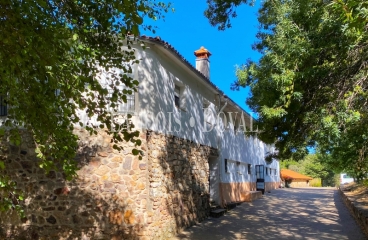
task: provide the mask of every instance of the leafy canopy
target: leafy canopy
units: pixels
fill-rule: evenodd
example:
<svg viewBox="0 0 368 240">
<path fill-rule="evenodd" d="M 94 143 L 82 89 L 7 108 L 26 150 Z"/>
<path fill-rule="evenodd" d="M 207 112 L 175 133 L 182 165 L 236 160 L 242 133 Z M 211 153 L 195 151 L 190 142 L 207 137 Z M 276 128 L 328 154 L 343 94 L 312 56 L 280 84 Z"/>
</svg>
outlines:
<svg viewBox="0 0 368 240">
<path fill-rule="evenodd" d="M 309 1 L 299 0 L 276 1 L 264 0 L 259 11 L 260 30 L 257 36 L 258 40 L 252 47 L 263 55 L 258 62 L 250 60 L 237 69 L 237 81 L 232 85 L 233 89 L 249 86 L 252 94 L 247 100 L 248 105 L 259 114 L 259 123 L 264 131 L 260 136 L 263 141 L 270 143 L 275 142 L 279 150 L 279 158 L 284 159 L 290 158 L 301 159 L 308 153 L 308 147 L 317 147 L 325 155 L 324 159 L 334 170 L 352 172 L 356 176 L 364 176 L 368 170 L 367 143 L 368 130 L 367 97 L 367 67 L 368 35 L 367 31 L 368 17 L 368 1 L 356 0 L 313 0 Z M 217 25 L 222 30 L 230 26 L 230 20 L 237 6 L 248 1 L 224 0 L 209 0 L 209 7 L 205 14 L 213 25 Z"/>
<path fill-rule="evenodd" d="M 365 90 L 366 82 L 365 52 L 366 34 L 359 30 L 357 25 L 351 25 L 340 11 L 340 6 L 335 3 L 317 0 L 309 1 L 292 0 L 288 1 L 265 1 L 259 12 L 260 31 L 257 36 L 259 40 L 253 47 L 264 55 L 259 62 L 249 61 L 237 70 L 237 80 L 233 86 L 236 89 L 242 86 L 250 86 L 253 95 L 246 101 L 254 111 L 260 113 L 259 121 L 264 131 L 260 137 L 267 142 L 275 142 L 280 151 L 280 158 L 287 158 L 292 156 L 296 159 L 301 159 L 308 152 L 306 147 L 314 147 L 319 144 L 323 152 L 331 152 L 343 134 L 348 129 L 350 124 L 361 122 L 365 111 L 362 107 L 366 102 Z"/>
<path fill-rule="evenodd" d="M 115 123 L 111 113 L 116 111 L 119 104 L 127 101 L 127 95 L 136 91 L 138 82 L 131 77 L 132 65 L 138 62 L 131 46 L 135 37 L 139 35 L 139 26 L 154 31 L 152 26 L 143 25 L 143 18 L 160 19 L 170 6 L 160 2 L 142 0 L 136 1 L 102 0 L 98 1 L 84 0 L 72 1 L 54 0 L 36 0 L 32 1 L 16 0 L 2 0 L 0 6 L 0 92 L 3 97 L 2 105 L 8 104 L 8 115 L 5 122 L 0 128 L 0 138 L 8 136 L 14 144 L 20 144 L 20 129 L 25 129 L 32 134 L 36 143 L 38 156 L 41 160 L 40 166 L 46 170 L 54 169 L 63 170 L 69 180 L 75 174 L 77 167 L 74 159 L 76 152 L 78 137 L 72 132 L 75 126 L 83 126 L 92 134 L 96 134 L 99 129 L 105 129 L 112 136 L 114 147 L 119 150 L 118 143 L 124 140 L 133 142 L 136 146 L 140 145 L 137 131 L 129 131 L 129 121 L 124 125 Z M 1 174 L 0 181 L 1 195 L 1 201 L 11 203 L 8 197 L 9 189 L 12 185 L 5 175 Z M 84 112 L 89 118 L 94 117 L 99 124 L 88 123 L 86 127 L 79 112 Z M 0 171 L 7 167 L 0 158 Z M 133 149 L 133 154 L 138 155 L 138 151 Z"/>
<path fill-rule="evenodd" d="M 209 20 L 211 25 L 213 26 L 217 26 L 219 30 L 224 30 L 231 27 L 231 18 L 235 18 L 237 16 L 236 9 L 236 8 L 242 4 L 248 4 L 252 6 L 253 5 L 255 1 L 253 0 L 207 0 L 207 3 L 208 7 L 205 11 L 204 14 Z"/>
</svg>

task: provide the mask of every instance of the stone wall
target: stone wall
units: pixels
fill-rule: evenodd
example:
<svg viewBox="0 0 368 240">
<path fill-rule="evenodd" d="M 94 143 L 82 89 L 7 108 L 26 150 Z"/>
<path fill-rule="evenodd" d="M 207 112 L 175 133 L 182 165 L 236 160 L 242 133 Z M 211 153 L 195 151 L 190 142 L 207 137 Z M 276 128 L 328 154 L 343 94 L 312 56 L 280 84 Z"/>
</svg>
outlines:
<svg viewBox="0 0 368 240">
<path fill-rule="evenodd" d="M 362 197 L 360 196 L 353 196 L 349 193 L 350 189 L 343 187 L 345 186 L 340 186 L 339 188 L 339 192 L 341 196 L 343 202 L 357 222 L 360 226 L 368 240 L 368 212 L 364 203 L 365 202 L 359 202 L 359 197 Z"/>
<path fill-rule="evenodd" d="M 297 180 L 292 180 L 290 184 L 289 182 L 289 186 L 292 187 L 296 187 L 294 188 L 301 187 L 309 187 L 308 182 L 307 180 L 301 180 L 295 179 Z"/>
<path fill-rule="evenodd" d="M 149 228 L 154 232 L 159 226 L 162 231 L 151 234 L 151 239 L 166 239 L 173 236 L 181 229 L 192 225 L 197 222 L 201 221 L 209 216 L 210 209 L 209 204 L 209 169 L 208 160 L 210 156 L 218 156 L 217 150 L 203 145 L 196 144 L 188 140 L 180 139 L 173 136 L 167 136 L 150 132 L 147 138 L 149 164 L 150 198 L 152 204 L 148 213 L 152 217 L 148 220 L 152 223 Z"/>
<path fill-rule="evenodd" d="M 20 220 L 15 213 L 1 215 L 2 234 L 9 237 L 31 239 L 48 238 L 63 239 L 108 239 L 116 236 L 117 239 L 138 238 L 145 235 L 144 228 L 146 221 L 146 205 L 149 198 L 147 156 L 141 160 L 131 154 L 132 144 L 126 144 L 124 151 L 120 152 L 112 149 L 110 138 L 102 131 L 96 136 L 91 136 L 84 130 L 75 130 L 80 137 L 80 146 L 76 159 L 79 163 L 78 178 L 70 182 L 65 181 L 64 175 L 59 172 L 51 171 L 47 174 L 38 167 L 38 160 L 35 155 L 35 146 L 30 135 L 23 133 L 23 143 L 18 147 L 10 145 L 3 139 L 3 150 L 0 154 L 1 158 L 5 159 L 6 169 L 17 186 L 25 195 L 24 205 L 26 218 Z M 145 139 L 144 133 L 141 137 Z"/>
<path fill-rule="evenodd" d="M 52 171 L 47 174 L 38 167 L 38 161 L 35 154 L 35 145 L 28 134 L 23 133 L 23 140 L 20 146 L 10 145 L 5 138 L 0 141 L 0 159 L 5 161 L 7 172 L 25 196 L 24 205 L 26 218 L 20 219 L 15 212 L 0 214 L 0 238 L 29 239 L 165 239 L 176 234 L 179 230 L 207 217 L 209 212 L 208 177 L 208 156 L 215 153 L 213 149 L 173 137 L 152 133 L 143 133 L 140 137 L 143 143 L 141 149 L 146 153 L 141 161 L 135 156 L 131 155 L 132 144 L 124 143 L 125 150 L 121 152 L 112 149 L 109 136 L 102 132 L 95 136 L 90 136 L 84 129 L 80 129 L 75 131 L 80 137 L 80 146 L 76 159 L 79 163 L 78 178 L 70 182 L 65 181 L 64 175 L 59 172 Z"/>
</svg>

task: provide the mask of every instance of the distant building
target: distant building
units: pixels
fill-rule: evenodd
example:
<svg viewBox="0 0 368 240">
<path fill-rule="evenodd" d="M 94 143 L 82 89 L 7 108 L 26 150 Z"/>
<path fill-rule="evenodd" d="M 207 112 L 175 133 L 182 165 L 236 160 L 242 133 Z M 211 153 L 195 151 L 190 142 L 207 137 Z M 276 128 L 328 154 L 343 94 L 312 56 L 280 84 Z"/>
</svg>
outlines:
<svg viewBox="0 0 368 240">
<path fill-rule="evenodd" d="M 309 187 L 309 181 L 313 179 L 313 178 L 296 172 L 288 169 L 281 169 L 281 178 L 285 183 L 287 186 L 292 187 Z"/>
</svg>

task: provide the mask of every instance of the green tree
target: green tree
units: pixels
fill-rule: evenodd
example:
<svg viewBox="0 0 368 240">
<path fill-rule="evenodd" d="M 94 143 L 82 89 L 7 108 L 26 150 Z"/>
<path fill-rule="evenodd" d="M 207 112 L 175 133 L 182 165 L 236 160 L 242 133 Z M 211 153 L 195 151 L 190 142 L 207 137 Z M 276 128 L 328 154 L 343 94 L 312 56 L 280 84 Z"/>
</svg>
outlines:
<svg viewBox="0 0 368 240">
<path fill-rule="evenodd" d="M 57 168 L 65 173 L 68 179 L 75 175 L 77 167 L 74 159 L 78 138 L 73 132 L 75 124 L 83 126 L 92 134 L 96 134 L 98 129 L 106 129 L 116 144 L 124 140 L 133 142 L 136 146 L 140 145 L 140 140 L 135 138 L 140 134 L 114 122 L 110 112 L 116 111 L 119 103 L 126 102 L 126 96 L 136 91 L 138 82 L 130 77 L 132 65 L 138 62 L 131 47 L 135 36 L 139 35 L 139 27 L 153 30 L 152 26 L 143 25 L 143 18 L 160 19 L 168 8 L 164 3 L 144 0 L 134 1 L 103 0 L 99 1 L 81 0 L 77 1 L 47 0 L 26 1 L 22 0 L 2 0 L 0 6 L 0 92 L 3 97 L 2 105 L 9 105 L 7 119 L 0 129 L 0 138 L 10 136 L 10 140 L 15 144 L 20 144 L 20 129 L 25 129 L 33 135 L 37 148 L 38 157 L 42 160 L 39 167 L 49 170 Z M 13 206 L 14 198 L 22 199 L 13 192 L 14 187 L 3 171 L 0 177 L 0 211 Z M 79 116 L 77 111 L 83 111 L 90 117 L 95 116 L 99 124 L 85 126 Z M 102 71 L 107 73 L 104 84 L 100 81 Z M 0 171 L 7 168 L 0 158 Z M 138 150 L 133 150 L 134 155 L 138 154 Z M 125 86 L 123 91 L 120 86 Z"/>
<path fill-rule="evenodd" d="M 317 0 L 308 1 L 291 0 L 289 1 L 264 1 L 259 12 L 260 31 L 257 36 L 260 40 L 252 46 L 263 55 L 258 62 L 249 61 L 237 70 L 237 80 L 233 86 L 234 90 L 244 86 L 250 86 L 252 95 L 247 101 L 253 111 L 260 113 L 259 124 L 264 131 L 260 134 L 261 139 L 268 143 L 276 142 L 280 158 L 302 159 L 308 152 L 308 147 L 320 146 L 322 152 L 331 153 L 339 143 L 341 137 L 347 133 L 350 129 L 363 124 L 366 113 L 367 93 L 366 69 L 367 33 L 361 29 L 367 21 L 365 9 L 368 1 L 349 1 L 357 4 L 353 6 L 346 2 L 342 3 Z M 346 18 L 344 3 L 353 9 L 351 18 Z M 352 157 L 358 158 L 358 151 Z"/>
<path fill-rule="evenodd" d="M 367 152 L 368 143 L 367 126 L 366 121 L 363 116 L 360 121 L 356 124 L 345 127 L 344 131 L 341 136 L 334 144 L 332 149 L 331 154 L 324 154 L 324 156 L 321 160 L 327 163 L 334 171 L 338 173 L 345 172 L 352 176 L 359 182 L 367 176 L 368 170 L 368 161 Z"/>
<path fill-rule="evenodd" d="M 208 7 L 205 11 L 204 14 L 209 20 L 211 25 L 213 26 L 217 26 L 219 30 L 224 30 L 231 27 L 231 18 L 235 18 L 237 16 L 236 9 L 236 8 L 242 4 L 248 4 L 252 6 L 254 4 L 255 0 L 207 0 L 207 3 Z"/>
<path fill-rule="evenodd" d="M 258 63 L 249 62 L 237 71 L 238 80 L 233 87 L 251 86 L 252 96 L 247 102 L 255 112 L 260 113 L 259 123 L 265 131 L 260 135 L 265 142 L 275 142 L 280 151 L 280 157 L 292 157 L 296 159 L 302 159 L 308 152 L 306 148 L 315 146 L 316 140 L 315 135 L 320 133 L 320 138 L 326 137 L 322 134 L 328 130 L 330 136 L 338 135 L 338 126 L 332 121 L 336 111 L 331 105 L 335 107 L 340 105 L 340 92 L 343 96 L 345 92 L 331 91 L 337 89 L 343 74 L 342 70 L 346 67 L 347 63 L 335 63 L 335 59 L 347 59 L 348 40 L 342 35 L 341 24 L 337 18 L 331 18 L 323 1 L 302 1 L 296 0 L 284 2 L 265 1 L 260 11 L 259 20 L 262 28 L 258 36 L 260 41 L 253 46 L 264 55 Z M 345 111 L 344 105 L 340 107 L 337 111 Z M 323 40 L 329 35 L 329 41 Z"/>
<path fill-rule="evenodd" d="M 334 169 L 329 166 L 328 161 L 332 158 L 326 155 L 316 154 L 309 154 L 302 159 L 303 160 L 296 161 L 292 159 L 285 160 L 281 161 L 280 166 L 282 168 L 289 169 L 314 178 L 321 178 L 323 186 L 332 186 L 335 184 L 334 179 L 335 174 Z"/>
<path fill-rule="evenodd" d="M 311 177 L 316 178 L 320 178 L 325 181 L 328 180 L 329 182 L 333 182 L 333 179 L 334 173 L 322 160 L 320 155 L 318 154 L 309 154 L 302 160 L 303 169 L 302 173 Z"/>
<path fill-rule="evenodd" d="M 302 167 L 301 163 L 292 159 L 288 159 L 280 161 L 280 169 L 289 169 L 296 172 L 302 172 Z"/>
</svg>

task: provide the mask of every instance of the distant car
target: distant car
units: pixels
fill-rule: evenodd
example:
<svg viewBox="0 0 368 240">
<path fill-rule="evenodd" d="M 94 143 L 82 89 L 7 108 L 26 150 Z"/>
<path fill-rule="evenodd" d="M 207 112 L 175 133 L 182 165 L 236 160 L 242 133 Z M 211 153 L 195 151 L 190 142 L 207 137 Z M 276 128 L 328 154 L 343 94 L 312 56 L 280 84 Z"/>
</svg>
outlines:
<svg viewBox="0 0 368 240">
<path fill-rule="evenodd" d="M 341 173 L 340 176 L 340 184 L 344 184 L 354 182 L 354 178 L 353 178 L 347 174 L 345 173 Z"/>
</svg>

